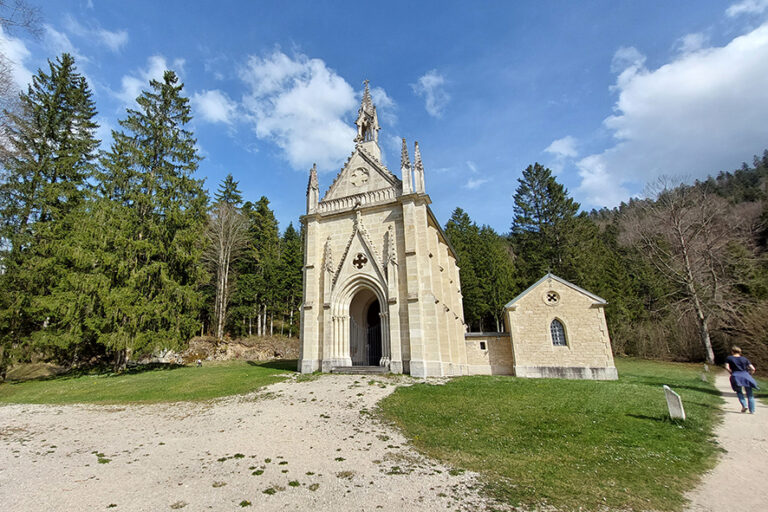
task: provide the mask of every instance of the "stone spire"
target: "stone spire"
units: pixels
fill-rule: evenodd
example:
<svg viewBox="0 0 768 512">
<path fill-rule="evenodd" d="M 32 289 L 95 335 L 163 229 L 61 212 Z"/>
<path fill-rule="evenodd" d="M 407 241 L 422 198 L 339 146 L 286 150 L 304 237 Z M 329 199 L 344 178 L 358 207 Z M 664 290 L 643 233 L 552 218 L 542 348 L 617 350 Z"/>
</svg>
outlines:
<svg viewBox="0 0 768 512">
<path fill-rule="evenodd" d="M 369 81 L 366 79 L 364 82 L 365 86 L 362 101 L 361 107 L 367 114 L 373 115 L 375 110 L 371 97 L 370 92 L 369 85 Z"/>
<path fill-rule="evenodd" d="M 419 146 L 418 142 L 415 142 L 414 159 L 414 192 L 419 193 L 425 193 L 424 170 Z"/>
<path fill-rule="evenodd" d="M 381 159 L 381 151 L 378 145 L 378 132 L 380 128 L 377 115 L 376 108 L 373 103 L 370 91 L 368 80 L 365 80 L 365 86 L 361 103 L 358 113 L 358 117 L 355 123 L 357 126 L 357 135 L 354 141 L 360 145 L 370 154 L 380 161 Z"/>
<path fill-rule="evenodd" d="M 307 213 L 311 213 L 315 211 L 317 207 L 319 199 L 319 184 L 317 175 L 316 164 L 314 164 L 310 171 L 309 179 L 307 189 Z"/>
<path fill-rule="evenodd" d="M 407 143 L 405 138 L 402 139 L 401 160 L 401 172 L 403 187 L 402 193 L 405 195 L 412 193 L 413 189 L 412 182 L 412 171 L 408 153 Z"/>
</svg>

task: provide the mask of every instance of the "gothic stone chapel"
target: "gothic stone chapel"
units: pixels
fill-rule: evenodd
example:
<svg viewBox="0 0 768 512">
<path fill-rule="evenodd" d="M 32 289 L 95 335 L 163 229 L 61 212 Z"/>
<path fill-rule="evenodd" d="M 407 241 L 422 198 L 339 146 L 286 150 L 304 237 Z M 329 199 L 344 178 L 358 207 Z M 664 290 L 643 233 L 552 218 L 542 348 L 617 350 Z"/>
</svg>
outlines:
<svg viewBox="0 0 768 512">
<path fill-rule="evenodd" d="M 305 229 L 305 236 L 299 370 L 304 373 L 316 371 L 346 371 L 358 366 L 421 377 L 464 375 L 482 373 L 515 374 L 513 341 L 508 333 L 466 334 L 457 257 L 429 206 L 431 201 L 425 190 L 425 174 L 418 143 L 414 144 L 413 165 L 404 138 L 401 155 L 401 180 L 383 164 L 378 140 L 379 124 L 367 81 L 358 113 L 355 148 L 321 200 L 316 167 L 311 168 L 307 193 L 307 213 L 301 219 Z M 564 351 L 579 353 L 579 341 L 574 338 L 564 347 L 555 347 L 561 354 L 557 364 L 569 363 Z M 610 344 L 606 332 L 599 339 L 610 358 Z M 595 366 L 587 355 L 576 359 L 581 366 Z M 592 315 L 599 329 L 605 328 L 601 308 L 598 316 Z M 584 332 L 591 339 L 590 328 L 582 326 L 569 332 Z M 549 344 L 547 337 L 520 341 Z M 528 376 L 535 376 L 530 367 L 535 361 L 525 362 Z M 598 365 L 603 366 L 607 361 L 603 347 Z M 542 355 L 549 350 L 545 348 L 531 352 Z"/>
</svg>

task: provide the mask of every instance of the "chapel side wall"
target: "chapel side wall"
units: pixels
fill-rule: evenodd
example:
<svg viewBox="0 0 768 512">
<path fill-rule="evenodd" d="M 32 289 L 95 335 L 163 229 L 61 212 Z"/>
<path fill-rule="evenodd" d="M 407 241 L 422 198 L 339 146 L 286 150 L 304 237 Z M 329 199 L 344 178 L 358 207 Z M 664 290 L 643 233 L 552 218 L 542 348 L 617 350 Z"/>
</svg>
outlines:
<svg viewBox="0 0 768 512">
<path fill-rule="evenodd" d="M 313 218 L 305 218 L 306 225 L 303 274 L 303 293 L 304 301 L 302 305 L 300 320 L 300 347 L 299 370 L 303 373 L 310 373 L 319 369 L 322 357 L 320 341 L 323 329 L 321 313 L 320 281 L 319 276 L 321 262 L 319 261 L 318 236 L 318 222 Z"/>
<path fill-rule="evenodd" d="M 514 361 L 511 340 L 508 333 L 466 333 L 464 343 L 467 362 L 468 375 L 514 375 Z"/>
<path fill-rule="evenodd" d="M 551 279 L 544 282 L 519 300 L 513 309 L 507 311 L 508 330 L 511 334 L 515 369 L 515 375 L 523 377 L 549 377 L 612 380 L 617 378 L 603 307 L 595 304 L 593 299 L 557 281 Z M 565 329 L 567 346 L 553 346 L 549 327 L 554 319 L 559 319 Z M 550 289 L 561 295 L 557 305 L 547 305 L 544 296 Z"/>
<path fill-rule="evenodd" d="M 428 242 L 429 258 L 431 273 L 431 288 L 434 298 L 435 317 L 437 328 L 434 334 L 435 338 L 433 342 L 439 344 L 439 355 L 442 375 L 454 375 L 452 348 L 449 337 L 448 325 L 446 321 L 443 289 L 442 270 L 441 262 L 442 256 L 442 248 L 439 241 L 437 229 L 429 224 L 427 229 L 428 233 Z"/>
</svg>

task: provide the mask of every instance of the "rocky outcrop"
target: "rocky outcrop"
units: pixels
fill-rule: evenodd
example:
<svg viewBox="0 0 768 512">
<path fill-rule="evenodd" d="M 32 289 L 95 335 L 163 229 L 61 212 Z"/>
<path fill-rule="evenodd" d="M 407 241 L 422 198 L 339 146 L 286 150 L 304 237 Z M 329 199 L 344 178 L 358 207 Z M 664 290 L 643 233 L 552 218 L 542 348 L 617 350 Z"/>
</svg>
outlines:
<svg viewBox="0 0 768 512">
<path fill-rule="evenodd" d="M 299 359 L 299 342 L 297 338 L 274 337 L 256 337 L 243 339 L 219 341 L 212 337 L 196 337 L 190 340 L 187 349 L 179 355 L 181 362 L 188 364 L 199 360 L 259 360 L 282 359 Z"/>
</svg>

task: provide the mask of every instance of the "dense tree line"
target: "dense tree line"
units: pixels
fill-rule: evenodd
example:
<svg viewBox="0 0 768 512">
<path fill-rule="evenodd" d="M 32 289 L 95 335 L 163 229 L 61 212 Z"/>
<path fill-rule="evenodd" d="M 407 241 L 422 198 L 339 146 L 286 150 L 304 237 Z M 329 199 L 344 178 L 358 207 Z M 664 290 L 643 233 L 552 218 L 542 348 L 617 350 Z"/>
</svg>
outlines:
<svg viewBox="0 0 768 512">
<path fill-rule="evenodd" d="M 294 336 L 298 331 L 297 307 L 301 299 L 301 238 L 291 224 L 281 236 L 267 198 L 245 203 L 231 174 L 225 179 L 211 204 L 202 182 L 195 175 L 200 159 L 189 124 L 193 115 L 176 73 L 166 70 L 162 80 L 152 80 L 120 122 L 108 150 L 99 151 L 95 105 L 89 85 L 76 68 L 72 55 L 64 54 L 34 75 L 27 90 L 18 95 L 17 108 L 4 112 L 5 123 L 0 166 L 0 375 L 12 360 L 47 359 L 72 364 L 108 357 L 119 370 L 128 359 L 162 349 L 181 349 L 194 334 L 210 334 L 218 337 L 273 333 L 275 328 Z"/>
<path fill-rule="evenodd" d="M 472 331 L 494 327 L 505 303 L 550 271 L 609 300 L 606 312 L 615 352 L 653 358 L 716 362 L 727 355 L 730 344 L 739 343 L 762 366 L 768 363 L 768 206 L 768 150 L 749 166 L 688 185 L 664 179 L 649 187 L 646 199 L 633 199 L 613 209 L 579 213 L 580 207 L 547 169 L 536 163 L 524 170 L 516 189 L 511 230 L 505 237 L 484 226 L 480 228 L 458 207 L 444 228 L 460 259 L 465 320 Z"/>
</svg>

